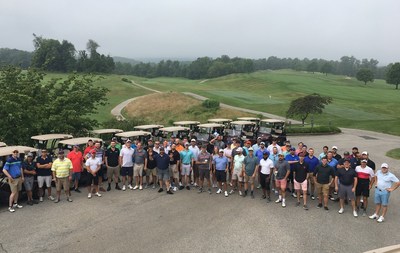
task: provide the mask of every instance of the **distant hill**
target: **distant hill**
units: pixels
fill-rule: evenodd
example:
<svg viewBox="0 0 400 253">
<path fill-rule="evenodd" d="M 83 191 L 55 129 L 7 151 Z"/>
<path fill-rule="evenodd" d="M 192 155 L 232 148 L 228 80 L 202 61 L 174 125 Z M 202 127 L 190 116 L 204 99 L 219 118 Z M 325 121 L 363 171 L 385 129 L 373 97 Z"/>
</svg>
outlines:
<svg viewBox="0 0 400 253">
<path fill-rule="evenodd" d="M 114 60 L 114 62 L 129 63 L 133 65 L 140 63 L 141 62 L 134 59 L 123 57 L 115 56 L 111 58 L 115 59 Z"/>
<path fill-rule="evenodd" d="M 16 49 L 2 48 L 0 48 L 0 66 L 11 65 L 18 66 L 25 69 L 29 67 L 31 63 L 32 53 L 32 52 L 25 51 Z"/>
<path fill-rule="evenodd" d="M 138 58 L 134 59 L 125 57 L 115 56 L 113 58 L 115 62 L 127 63 L 131 63 L 133 65 L 137 64 L 141 62 L 146 63 L 158 63 L 163 60 L 165 61 L 169 60 L 174 61 L 178 61 L 184 63 L 189 63 L 193 61 L 195 59 L 189 58 Z"/>
</svg>

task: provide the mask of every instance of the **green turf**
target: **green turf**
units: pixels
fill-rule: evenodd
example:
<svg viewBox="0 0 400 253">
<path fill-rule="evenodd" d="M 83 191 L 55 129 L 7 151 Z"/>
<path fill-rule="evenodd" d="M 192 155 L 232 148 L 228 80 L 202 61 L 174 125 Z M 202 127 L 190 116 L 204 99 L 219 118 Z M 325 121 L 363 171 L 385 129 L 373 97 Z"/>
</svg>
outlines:
<svg viewBox="0 0 400 253">
<path fill-rule="evenodd" d="M 393 149 L 388 151 L 386 154 L 386 156 L 399 160 L 400 160 L 400 148 L 396 148 L 398 149 Z"/>
<path fill-rule="evenodd" d="M 202 84 L 200 80 L 190 80 L 182 78 L 159 78 L 147 79 L 135 77 L 130 78 L 147 87 L 163 91 L 185 91 L 194 93 L 218 100 L 223 103 L 285 116 L 285 113 L 292 99 L 316 92 L 333 98 L 333 103 L 327 106 L 323 114 L 314 116 L 314 123 L 322 125 L 330 125 L 370 130 L 398 135 L 400 135 L 400 109 L 399 104 L 400 90 L 395 90 L 395 86 L 386 84 L 384 80 L 377 80 L 366 85 L 354 79 L 348 80 L 343 76 L 306 73 L 287 70 L 261 71 L 249 74 L 235 74 L 208 80 Z"/>
</svg>

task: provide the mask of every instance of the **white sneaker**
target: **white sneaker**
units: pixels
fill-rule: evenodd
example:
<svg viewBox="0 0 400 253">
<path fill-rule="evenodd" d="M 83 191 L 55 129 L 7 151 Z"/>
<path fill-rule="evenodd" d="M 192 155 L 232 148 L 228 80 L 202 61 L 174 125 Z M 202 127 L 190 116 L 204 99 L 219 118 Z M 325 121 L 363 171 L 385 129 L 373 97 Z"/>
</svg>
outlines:
<svg viewBox="0 0 400 253">
<path fill-rule="evenodd" d="M 181 182 L 179 182 L 179 186 L 183 186 Z"/>
<path fill-rule="evenodd" d="M 9 207 L 8 209 L 10 213 L 11 211 L 11 213 L 15 212 L 15 209 L 13 207 Z"/>
<path fill-rule="evenodd" d="M 295 199 L 297 197 L 296 193 L 293 192 L 292 195 Z"/>
<path fill-rule="evenodd" d="M 14 203 L 13 206 L 13 208 L 18 208 L 19 209 L 23 208 L 23 206 L 16 203 Z"/>
<path fill-rule="evenodd" d="M 242 196 L 243 195 L 241 190 L 240 192 L 239 190 L 239 195 Z"/>
<path fill-rule="evenodd" d="M 382 216 L 380 216 L 377 220 L 378 223 L 382 223 L 384 221 L 384 217 Z"/>
<path fill-rule="evenodd" d="M 282 203 L 282 207 L 286 207 L 285 200 L 283 198 Z"/>
<path fill-rule="evenodd" d="M 142 190 L 143 188 L 143 186 L 141 184 L 139 187 L 139 190 Z"/>
<path fill-rule="evenodd" d="M 125 191 L 126 190 L 126 186 L 124 185 L 123 184 L 122 191 Z"/>
<path fill-rule="evenodd" d="M 49 197 L 48 195 L 48 199 L 52 201 L 56 200 L 55 199 L 54 197 L 50 195 Z"/>
<path fill-rule="evenodd" d="M 274 202 L 276 203 L 280 203 L 282 201 L 281 198 L 279 198 Z"/>
<path fill-rule="evenodd" d="M 152 189 L 155 189 L 155 184 L 153 184 Z"/>
<path fill-rule="evenodd" d="M 228 197 L 229 196 L 227 191 L 225 191 L 225 197 Z"/>
<path fill-rule="evenodd" d="M 173 187 L 173 191 L 176 192 L 177 191 L 177 187 Z"/>
<path fill-rule="evenodd" d="M 218 189 L 216 193 L 217 194 L 219 194 L 223 191 L 220 189 Z"/>
<path fill-rule="evenodd" d="M 344 210 L 343 208 L 339 208 L 341 209 L 337 212 L 340 214 L 341 214 L 345 211 Z"/>
<path fill-rule="evenodd" d="M 140 187 L 137 185 L 136 184 L 134 188 L 133 186 L 133 190 L 136 190 Z"/>
<path fill-rule="evenodd" d="M 194 183 L 194 186 L 197 187 L 198 186 L 197 183 Z"/>
<path fill-rule="evenodd" d="M 131 191 L 132 190 L 135 188 L 131 187 L 133 186 L 129 184 L 128 187 Z"/>
<path fill-rule="evenodd" d="M 233 194 L 234 192 L 233 188 L 229 193 L 229 194 Z"/>
<path fill-rule="evenodd" d="M 43 197 L 40 197 L 39 200 L 41 202 L 43 202 Z"/>
<path fill-rule="evenodd" d="M 90 200 L 92 196 L 91 193 L 88 193 L 88 197 Z"/>
<path fill-rule="evenodd" d="M 96 192 L 95 195 L 99 197 L 103 196 L 98 192 Z"/>
<path fill-rule="evenodd" d="M 375 219 L 379 217 L 375 212 L 373 215 L 369 216 L 370 219 Z"/>
<path fill-rule="evenodd" d="M 357 211 L 354 210 L 353 212 L 353 216 L 356 217 L 358 217 Z"/>
</svg>

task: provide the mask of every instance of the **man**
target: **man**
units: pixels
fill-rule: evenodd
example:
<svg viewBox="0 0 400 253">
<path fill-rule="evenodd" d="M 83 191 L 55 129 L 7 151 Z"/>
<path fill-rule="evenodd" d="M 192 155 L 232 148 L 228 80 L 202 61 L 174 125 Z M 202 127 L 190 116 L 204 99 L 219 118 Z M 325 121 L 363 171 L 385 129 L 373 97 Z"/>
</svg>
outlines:
<svg viewBox="0 0 400 253">
<path fill-rule="evenodd" d="M 397 189 L 400 185 L 399 179 L 395 175 L 388 171 L 389 167 L 387 163 L 383 163 L 381 166 L 381 170 L 378 171 L 375 176 L 376 179 L 374 180 L 376 183 L 375 196 L 374 200 L 376 205 L 375 212 L 373 215 L 369 216 L 370 219 L 377 219 L 377 222 L 381 223 L 385 220 L 385 216 L 387 212 L 390 194 L 392 192 Z M 382 214 L 379 216 L 380 211 L 382 208 Z"/>
<path fill-rule="evenodd" d="M 142 190 L 143 188 L 143 178 L 142 174 L 145 167 L 146 169 L 147 165 L 147 153 L 142 147 L 142 143 L 140 142 L 139 141 L 133 155 L 134 161 L 134 175 L 136 183 L 135 187 L 132 189 L 135 190 L 137 189 Z"/>
<path fill-rule="evenodd" d="M 234 156 L 231 171 L 232 169 L 232 188 L 230 192 L 230 195 L 234 193 L 236 186 L 239 190 L 239 195 L 242 196 L 242 191 L 243 173 L 242 175 L 243 162 L 245 157 L 242 153 L 243 151 L 244 150 L 240 147 L 236 149 L 236 155 Z"/>
<path fill-rule="evenodd" d="M 249 151 L 248 151 L 251 146 L 251 141 L 247 140 L 248 141 L 245 141 L 244 145 L 242 149 L 243 149 L 243 154 L 246 154 L 247 157 Z"/>
<path fill-rule="evenodd" d="M 273 153 L 270 153 L 269 158 L 269 160 L 270 158 L 275 166 L 275 163 L 279 160 L 279 156 L 278 149 L 275 147 L 273 147 L 272 152 Z M 278 194 L 278 191 L 276 190 L 275 181 L 275 177 L 274 173 L 271 173 L 271 178 L 272 188 L 272 192 L 275 192 L 275 194 Z"/>
<path fill-rule="evenodd" d="M 340 206 L 339 214 L 342 214 L 344 211 L 344 204 L 345 200 L 351 200 L 351 204 L 353 209 L 353 216 L 358 217 L 355 204 L 355 191 L 357 184 L 357 174 L 354 169 L 351 168 L 349 159 L 344 160 L 344 167 L 337 170 L 335 178 L 335 190 L 338 192 L 340 200 L 339 204 Z"/>
<path fill-rule="evenodd" d="M 83 155 L 85 160 L 89 158 L 90 157 L 89 152 L 95 148 L 94 145 L 93 140 L 89 139 L 87 143 L 87 145 L 85 149 L 84 150 L 84 151 Z"/>
<path fill-rule="evenodd" d="M 157 172 L 155 156 L 159 154 L 155 153 L 151 147 L 148 147 L 147 152 L 147 167 L 145 167 L 146 173 L 146 180 L 147 184 L 145 188 L 146 188 L 151 185 L 152 185 L 152 189 L 155 189 L 157 181 Z M 151 184 L 150 181 L 150 175 L 152 178 Z"/>
<path fill-rule="evenodd" d="M 328 152 L 328 148 L 329 150 L 328 146 L 323 146 L 323 151 L 319 156 L 319 160 L 321 161 L 323 157 L 326 157 Z"/>
<path fill-rule="evenodd" d="M 169 174 L 174 184 L 173 190 L 176 191 L 177 191 L 177 187 L 179 184 L 179 175 L 180 159 L 180 155 L 178 151 L 176 149 L 176 145 L 174 144 L 171 145 L 171 149 L 168 153 L 169 157 L 170 157 L 169 168 Z"/>
<path fill-rule="evenodd" d="M 337 160 L 338 161 L 342 158 L 340 154 L 337 153 L 338 147 L 336 146 L 332 146 L 331 150 L 333 155 L 333 158 Z"/>
<path fill-rule="evenodd" d="M 347 151 L 346 151 L 343 153 L 343 157 L 339 160 L 338 159 L 337 169 L 342 168 L 344 168 L 344 164 L 345 160 L 349 160 L 349 162 L 350 162 L 351 157 L 349 152 Z"/>
<path fill-rule="evenodd" d="M 157 153 L 158 155 L 160 152 L 160 142 L 159 141 L 155 141 L 155 144 L 153 148 L 153 151 Z"/>
<path fill-rule="evenodd" d="M 285 157 L 289 152 L 290 147 L 291 149 L 291 145 L 290 141 L 286 140 L 288 141 L 285 141 L 285 145 L 281 147 L 282 154 L 283 152 Z"/>
<path fill-rule="evenodd" d="M 38 201 L 34 200 L 32 196 L 32 192 L 34 181 L 34 177 L 36 174 L 36 166 L 34 162 L 33 161 L 33 155 L 32 153 L 28 153 L 26 161 L 22 162 L 22 166 L 24 177 L 24 185 L 28 200 L 27 203 L 29 205 L 38 204 Z"/>
<path fill-rule="evenodd" d="M 219 152 L 218 157 L 213 158 L 213 164 L 215 167 L 215 173 L 219 188 L 216 193 L 219 194 L 222 192 L 222 184 L 224 187 L 224 191 L 225 197 L 228 197 L 227 187 L 226 180 L 226 174 L 228 171 L 228 164 L 229 164 L 228 160 L 224 155 L 223 157 L 224 150 L 220 149 Z"/>
<path fill-rule="evenodd" d="M 356 153 L 358 153 L 359 152 L 358 147 L 353 147 L 352 150 L 351 158 L 355 158 L 356 157 Z"/>
<path fill-rule="evenodd" d="M 197 159 L 198 166 L 199 172 L 199 185 L 200 187 L 198 192 L 202 194 L 203 190 L 204 178 L 206 178 L 208 182 L 208 193 L 211 194 L 211 189 L 210 170 L 210 166 L 212 161 L 212 157 L 210 153 L 207 152 L 207 146 L 203 145 Z"/>
<path fill-rule="evenodd" d="M 180 152 L 181 176 L 182 174 L 182 183 L 186 185 L 186 189 L 189 190 L 190 190 L 189 181 L 189 176 L 192 170 L 192 165 L 194 160 L 194 156 L 192 152 L 189 149 L 189 143 L 185 143 L 185 148 L 184 150 Z M 180 190 L 181 190 L 185 187 L 181 185 Z"/>
<path fill-rule="evenodd" d="M 124 147 L 121 149 L 119 157 L 119 164 L 121 165 L 122 187 L 122 191 L 126 191 L 126 186 L 125 186 L 127 178 L 128 178 L 128 182 L 132 181 L 133 171 L 133 159 L 134 149 L 131 148 L 131 141 L 129 138 L 125 143 Z M 129 189 L 133 189 L 132 185 L 129 183 L 128 186 Z"/>
<path fill-rule="evenodd" d="M 36 162 L 37 171 L 36 169 L 39 192 L 39 201 L 42 202 L 43 200 L 44 193 L 43 189 L 43 185 L 46 184 L 48 195 L 48 199 L 52 201 L 56 200 L 55 199 L 51 194 L 51 189 L 52 175 L 51 171 L 52 165 L 53 162 L 51 157 L 47 155 L 47 151 L 48 150 L 44 149 L 40 152 L 42 153 L 40 157 L 37 157 Z"/>
<path fill-rule="evenodd" d="M 11 156 L 7 159 L 5 164 L 3 168 L 3 173 L 7 176 L 9 185 L 10 187 L 11 193 L 9 197 L 9 206 L 8 210 L 12 213 L 15 212 L 15 208 L 21 209 L 23 206 L 18 204 L 19 190 L 20 192 L 22 188 L 22 184 L 24 181 L 24 176 L 21 164 L 21 159 L 19 158 L 19 154 L 18 150 L 14 150 Z"/>
<path fill-rule="evenodd" d="M 260 145 L 258 149 L 255 153 L 255 154 L 259 161 L 263 158 L 264 151 L 268 150 L 267 149 L 265 146 L 265 142 L 260 142 Z M 259 185 L 257 187 L 258 189 L 261 188 L 260 177 L 260 172 L 258 172 L 258 177 Z"/>
<path fill-rule="evenodd" d="M 163 191 L 163 181 L 165 182 L 167 195 L 168 194 L 173 194 L 170 188 L 169 173 L 169 168 L 170 158 L 166 153 L 165 155 L 165 151 L 163 147 L 160 147 L 160 154 L 156 154 L 155 156 L 155 160 L 157 165 L 158 171 L 158 176 L 160 188 L 158 191 L 159 193 Z"/>
<path fill-rule="evenodd" d="M 175 138 L 175 140 L 176 150 L 179 152 L 183 151 L 185 149 L 181 143 L 180 139 L 179 138 Z"/>
<path fill-rule="evenodd" d="M 101 143 L 100 141 L 96 141 L 94 144 L 95 149 L 96 153 L 96 158 L 101 162 L 101 166 L 99 172 L 98 170 L 99 184 L 99 189 L 100 191 L 105 192 L 106 190 L 104 189 L 102 185 L 104 172 L 106 170 L 105 161 L 105 153 L 103 149 L 101 147 Z"/>
<path fill-rule="evenodd" d="M 214 138 L 210 140 L 210 145 L 211 143 L 214 147 L 218 147 L 218 149 L 224 149 L 226 145 L 225 144 L 223 141 L 223 136 L 218 134 L 214 137 Z"/>
<path fill-rule="evenodd" d="M 335 173 L 336 173 L 338 162 L 333 156 L 333 152 L 332 151 L 328 151 L 327 154 L 327 159 L 328 165 L 332 167 L 333 168 Z M 333 181 L 329 189 L 329 196 L 328 196 L 331 201 L 337 201 L 340 199 L 335 199 L 335 197 L 333 197 L 333 194 L 337 194 L 337 192 L 335 192 L 335 186 Z"/>
<path fill-rule="evenodd" d="M 293 172 L 295 164 L 299 162 L 299 158 L 297 154 L 296 156 L 296 150 L 293 146 L 289 149 L 290 153 L 289 154 L 285 156 L 285 160 L 287 161 L 290 166 L 290 173 L 288 179 L 290 192 L 292 193 L 292 196 L 296 198 L 297 196 L 295 192 L 294 185 Z M 301 143 L 301 148 L 303 145 L 301 142 L 299 144 Z M 301 149 L 300 150 L 301 152 Z"/>
<path fill-rule="evenodd" d="M 308 153 L 310 154 L 304 158 L 304 162 L 308 164 L 308 171 L 309 171 L 308 175 L 308 179 L 309 185 L 307 188 L 308 188 L 310 192 L 311 198 L 313 201 L 315 198 L 314 194 L 315 192 L 315 182 L 313 179 L 313 172 L 314 172 L 316 167 L 320 162 L 318 158 L 314 156 L 314 150 L 313 148 L 309 148 Z"/>
<path fill-rule="evenodd" d="M 333 167 L 329 166 L 327 157 L 326 156 L 321 158 L 321 164 L 317 165 L 314 171 L 313 175 L 316 186 L 317 193 L 319 198 L 319 203 L 317 207 L 320 208 L 322 207 L 322 200 L 324 203 L 324 208 L 327 212 L 329 210 L 328 206 L 328 202 L 329 188 L 333 181 L 334 181 L 335 173 Z"/>
<path fill-rule="evenodd" d="M 354 170 L 357 166 L 361 165 L 361 155 L 358 151 L 353 154 L 355 156 L 350 159 L 351 166 Z"/>
<path fill-rule="evenodd" d="M 357 186 L 356 189 L 356 204 L 357 208 L 360 208 L 360 204 L 361 196 L 363 196 L 363 206 L 361 207 L 363 210 L 363 216 L 366 216 L 366 212 L 368 205 L 368 199 L 370 192 L 370 190 L 374 184 L 375 176 L 373 169 L 367 166 L 367 159 L 366 161 L 365 159 L 361 161 L 361 165 L 357 166 L 355 170 L 357 174 L 358 180 Z"/>
<path fill-rule="evenodd" d="M 295 154 L 298 155 L 303 149 L 304 143 L 303 142 L 299 142 L 298 145 L 297 149 L 295 149 Z"/>
<path fill-rule="evenodd" d="M 267 151 L 268 149 L 269 153 L 272 153 L 273 152 L 273 148 L 277 148 L 278 152 L 278 153 L 282 153 L 282 149 L 281 148 L 277 143 L 277 138 L 273 137 L 275 138 L 272 138 L 272 143 L 267 147 Z"/>
<path fill-rule="evenodd" d="M 254 155 L 254 151 L 252 147 L 250 147 L 248 151 L 249 152 L 248 156 L 246 156 L 243 162 L 242 169 L 242 173 L 244 176 L 244 195 L 242 196 L 246 197 L 248 192 L 248 186 L 250 182 L 250 187 L 251 191 L 250 194 L 252 199 L 254 199 L 254 181 L 257 174 L 257 169 L 256 169 L 259 164 L 258 158 Z"/>
<path fill-rule="evenodd" d="M 286 193 L 287 180 L 289 176 L 290 172 L 290 166 L 286 160 L 284 158 L 283 154 L 279 154 L 279 159 L 275 165 L 274 167 L 275 179 L 276 177 L 275 183 L 277 188 L 279 192 L 279 196 L 277 200 L 274 202 L 278 203 L 282 202 L 282 207 L 286 207 L 285 199 Z"/>
<path fill-rule="evenodd" d="M 308 210 L 307 201 L 307 190 L 308 180 L 309 166 L 308 164 L 304 162 L 305 156 L 304 158 L 304 153 L 300 152 L 299 155 L 299 162 L 295 164 L 294 165 L 293 173 L 294 179 L 294 189 L 296 190 L 297 194 L 297 201 L 296 206 L 300 206 L 300 196 L 302 193 L 303 197 L 303 208 L 304 210 Z"/>
<path fill-rule="evenodd" d="M 101 162 L 100 160 L 96 158 L 96 152 L 97 151 L 93 150 L 89 152 L 90 156 L 86 161 L 85 166 L 86 164 L 86 169 L 88 173 L 88 185 L 87 183 L 88 191 L 88 198 L 91 199 L 92 195 L 92 184 L 94 185 L 95 193 L 96 196 L 100 197 L 102 196 L 99 192 L 99 178 L 98 171 L 100 170 L 101 166 Z"/>
<path fill-rule="evenodd" d="M 262 188 L 263 194 L 262 199 L 268 198 L 267 199 L 268 204 L 271 200 L 270 193 L 270 187 L 271 175 L 274 168 L 274 163 L 270 158 L 269 160 L 270 153 L 266 150 L 265 149 L 263 156 L 263 160 L 262 158 L 259 162 L 260 174 L 260 181 Z M 279 160 L 279 154 L 278 156 L 278 162 Z"/>
<path fill-rule="evenodd" d="M 74 186 L 74 191 L 79 193 L 81 192 L 79 189 L 79 181 L 81 177 L 83 161 L 83 156 L 82 152 L 79 151 L 79 147 L 78 145 L 74 145 L 73 150 L 72 152 L 68 153 L 67 157 L 72 163 L 73 168 L 72 179 Z"/>
<path fill-rule="evenodd" d="M 261 137 L 257 137 L 255 145 L 254 143 L 252 147 L 253 148 L 253 152 L 255 155 L 260 147 L 260 144 L 262 140 Z"/>
<path fill-rule="evenodd" d="M 363 151 L 361 155 L 361 159 L 363 160 L 367 160 L 367 166 L 370 167 L 375 173 L 375 169 L 376 167 L 375 162 L 373 162 L 373 161 L 369 159 L 369 155 L 367 151 Z"/>
<path fill-rule="evenodd" d="M 120 170 L 119 157 L 120 153 L 120 149 L 117 148 L 117 142 L 113 139 L 110 144 L 110 147 L 106 150 L 105 155 L 105 163 L 107 167 L 107 172 L 108 184 L 107 191 L 111 191 L 111 181 L 114 180 L 115 184 L 115 189 L 117 190 L 121 190 L 121 189 L 118 185 Z"/>
<path fill-rule="evenodd" d="M 198 147 L 195 139 L 191 139 L 191 143 L 190 144 L 189 149 L 193 154 L 194 158 L 193 159 L 193 169 L 191 174 L 193 175 L 193 181 L 191 182 L 194 182 L 194 186 L 197 187 L 198 185 L 199 171 L 197 167 L 197 162 L 198 156 L 200 152 L 200 150 Z"/>
<path fill-rule="evenodd" d="M 70 196 L 70 182 L 72 179 L 72 171 L 73 167 L 72 163 L 69 159 L 65 157 L 64 152 L 63 150 L 60 150 L 58 154 L 58 158 L 53 162 L 51 170 L 53 175 L 53 180 L 55 181 L 56 185 L 57 197 L 54 201 L 54 203 L 58 203 L 60 201 L 61 189 L 64 188 L 64 191 L 66 195 L 67 199 L 68 202 L 72 202 L 72 200 Z"/>
<path fill-rule="evenodd" d="M 118 148 L 116 149 L 121 150 L 122 146 L 122 144 L 118 142 L 118 141 L 117 137 L 112 137 L 111 142 L 112 142 L 116 143 L 115 144 L 115 148 Z M 111 143 L 110 144 L 107 148 L 108 149 L 111 147 Z"/>
</svg>

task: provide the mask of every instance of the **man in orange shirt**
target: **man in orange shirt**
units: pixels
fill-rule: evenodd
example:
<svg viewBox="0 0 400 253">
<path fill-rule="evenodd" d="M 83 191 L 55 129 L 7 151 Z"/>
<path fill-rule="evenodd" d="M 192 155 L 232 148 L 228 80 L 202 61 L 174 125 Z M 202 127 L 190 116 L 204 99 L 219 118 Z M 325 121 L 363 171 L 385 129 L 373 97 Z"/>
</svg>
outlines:
<svg viewBox="0 0 400 253">
<path fill-rule="evenodd" d="M 79 187 L 79 181 L 81 177 L 82 168 L 83 162 L 83 155 L 81 151 L 79 150 L 79 146 L 74 144 L 73 151 L 68 154 L 67 158 L 71 160 L 73 167 L 72 181 L 74 182 L 74 191 L 79 193 L 81 192 L 78 187 Z"/>
</svg>

